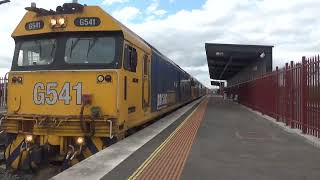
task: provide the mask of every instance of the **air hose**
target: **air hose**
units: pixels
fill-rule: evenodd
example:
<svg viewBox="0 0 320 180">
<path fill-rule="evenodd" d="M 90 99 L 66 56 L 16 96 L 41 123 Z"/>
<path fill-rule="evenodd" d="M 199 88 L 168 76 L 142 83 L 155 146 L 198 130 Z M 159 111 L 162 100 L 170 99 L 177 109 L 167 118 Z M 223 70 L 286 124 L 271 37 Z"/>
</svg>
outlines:
<svg viewBox="0 0 320 180">
<path fill-rule="evenodd" d="M 87 132 L 85 131 L 87 131 L 83 116 L 85 105 L 84 103 L 81 107 L 80 114 L 80 125 L 82 132 L 86 134 Z"/>
<path fill-rule="evenodd" d="M 89 129 L 84 121 L 84 109 L 86 104 L 84 104 L 81 106 L 80 115 L 80 126 L 83 133 L 87 136 L 87 134 L 89 134 L 89 136 L 93 136 L 95 133 L 95 123 L 94 118 L 92 118 L 92 122 L 90 126 L 90 132 L 88 133 L 88 129 Z"/>
</svg>

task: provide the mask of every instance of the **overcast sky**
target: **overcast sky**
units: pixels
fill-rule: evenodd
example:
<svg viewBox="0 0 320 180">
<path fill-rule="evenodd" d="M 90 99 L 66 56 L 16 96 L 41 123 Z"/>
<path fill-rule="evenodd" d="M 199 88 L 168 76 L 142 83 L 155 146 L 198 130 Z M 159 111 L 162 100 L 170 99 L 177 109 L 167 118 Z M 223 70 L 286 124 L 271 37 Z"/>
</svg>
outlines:
<svg viewBox="0 0 320 180">
<path fill-rule="evenodd" d="M 274 66 L 283 66 L 285 62 L 292 60 L 299 61 L 303 55 L 308 56 L 317 54 L 320 50 L 320 0 L 314 0 L 201 0 L 83 0 L 79 2 L 91 5 L 99 5 L 154 46 L 164 54 L 170 58 L 183 68 L 208 86 L 210 83 L 204 45 L 206 42 L 213 43 L 230 43 L 274 45 Z M 0 18 L 1 22 L 0 31 L 0 76 L 10 69 L 14 46 L 14 42 L 10 35 L 25 13 L 24 7 L 29 6 L 31 2 L 36 2 L 38 7 L 55 9 L 56 6 L 71 1 L 67 0 L 11 0 L 11 3 L 0 5 Z"/>
</svg>

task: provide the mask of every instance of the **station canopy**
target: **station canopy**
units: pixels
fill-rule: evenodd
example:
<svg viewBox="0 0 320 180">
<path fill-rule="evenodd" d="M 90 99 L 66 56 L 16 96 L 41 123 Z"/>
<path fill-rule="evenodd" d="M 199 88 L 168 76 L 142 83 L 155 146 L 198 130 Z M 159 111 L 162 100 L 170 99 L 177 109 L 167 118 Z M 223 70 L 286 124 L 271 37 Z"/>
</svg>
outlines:
<svg viewBox="0 0 320 180">
<path fill-rule="evenodd" d="M 227 44 L 218 44 L 206 43 L 205 46 L 210 76 L 211 79 L 224 80 L 228 80 L 230 79 L 250 65 L 262 58 L 266 57 L 266 53 L 271 54 L 267 59 L 269 65 L 272 70 L 272 51 L 273 46 L 251 45 Z M 271 60 L 268 60 L 270 56 Z"/>
</svg>

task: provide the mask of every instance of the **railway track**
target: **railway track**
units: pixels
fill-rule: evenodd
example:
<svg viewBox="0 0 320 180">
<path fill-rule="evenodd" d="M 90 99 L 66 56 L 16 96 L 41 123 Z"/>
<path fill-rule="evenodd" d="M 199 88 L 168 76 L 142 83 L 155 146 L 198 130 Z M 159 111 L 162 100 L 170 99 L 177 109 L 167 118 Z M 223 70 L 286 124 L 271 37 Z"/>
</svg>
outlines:
<svg viewBox="0 0 320 180">
<path fill-rule="evenodd" d="M 17 171 L 19 172 L 15 172 L 7 170 L 6 169 L 5 161 L 4 156 L 4 145 L 0 144 L 0 179 L 3 180 L 41 180 L 48 179 L 54 176 L 59 173 L 59 167 L 57 166 L 50 165 L 35 173 L 30 172 L 30 173 L 23 172 Z"/>
<path fill-rule="evenodd" d="M 59 168 L 56 166 L 49 166 L 44 168 L 40 171 L 37 173 L 16 172 L 11 171 L 6 169 L 6 167 L 4 157 L 4 150 L 2 149 L 0 149 L 0 159 L 1 157 L 0 164 L 0 179 L 3 180 L 41 180 L 48 179 L 54 176 L 59 173 Z"/>
<path fill-rule="evenodd" d="M 21 176 L 14 174 L 13 174 L 7 170 L 6 171 L 5 158 L 4 154 L 5 150 L 5 135 L 6 134 L 2 133 L 0 135 L 0 179 L 3 180 L 17 180 L 24 179 L 26 178 L 21 178 Z"/>
</svg>

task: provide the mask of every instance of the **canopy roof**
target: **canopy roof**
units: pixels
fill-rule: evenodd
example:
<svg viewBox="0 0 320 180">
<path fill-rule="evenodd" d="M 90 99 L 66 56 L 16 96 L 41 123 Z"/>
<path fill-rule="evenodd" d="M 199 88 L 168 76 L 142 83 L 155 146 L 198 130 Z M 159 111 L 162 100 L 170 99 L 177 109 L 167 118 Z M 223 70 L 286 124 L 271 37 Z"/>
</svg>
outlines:
<svg viewBox="0 0 320 180">
<path fill-rule="evenodd" d="M 260 60 L 264 58 L 267 54 L 272 54 L 272 51 L 273 46 L 253 45 L 226 44 L 218 44 L 206 43 L 205 45 L 208 64 L 209 68 L 210 78 L 213 79 L 226 80 L 230 79 L 244 69 L 255 62 Z M 272 55 L 270 55 L 271 59 L 266 60 L 271 62 L 271 70 L 272 68 Z"/>
</svg>

